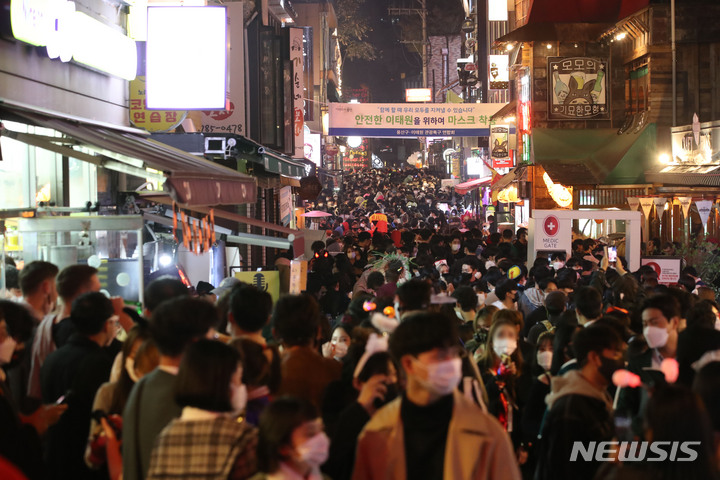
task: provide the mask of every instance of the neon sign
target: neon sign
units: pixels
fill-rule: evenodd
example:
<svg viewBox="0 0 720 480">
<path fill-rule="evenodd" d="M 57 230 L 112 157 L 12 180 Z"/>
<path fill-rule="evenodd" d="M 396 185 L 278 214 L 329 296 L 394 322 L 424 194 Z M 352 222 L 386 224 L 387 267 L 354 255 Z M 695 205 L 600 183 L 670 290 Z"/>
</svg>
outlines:
<svg viewBox="0 0 720 480">
<path fill-rule="evenodd" d="M 58 59 L 63 62 L 74 61 L 100 71 L 128 80 L 135 79 L 137 68 L 137 52 L 135 42 L 119 31 L 75 9 L 75 3 L 71 1 L 29 0 L 11 0 L 10 8 L 11 24 L 13 35 L 16 39 L 35 46 L 46 47 L 48 56 L 52 59 Z"/>
<path fill-rule="evenodd" d="M 530 155 L 531 151 L 531 109 L 530 104 L 531 100 L 530 91 L 530 82 L 529 69 L 525 68 L 520 79 L 519 85 L 517 122 L 520 138 L 519 145 L 520 155 L 519 153 L 520 161 L 527 164 L 531 163 Z"/>
</svg>

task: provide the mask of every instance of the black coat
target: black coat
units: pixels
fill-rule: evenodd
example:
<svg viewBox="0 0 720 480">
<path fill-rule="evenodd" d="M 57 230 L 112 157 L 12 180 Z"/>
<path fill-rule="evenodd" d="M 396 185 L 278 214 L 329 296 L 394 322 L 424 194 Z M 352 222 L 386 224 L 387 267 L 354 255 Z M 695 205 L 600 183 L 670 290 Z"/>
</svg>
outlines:
<svg viewBox="0 0 720 480">
<path fill-rule="evenodd" d="M 92 406 L 96 392 L 103 383 L 108 381 L 113 359 L 102 347 L 81 334 L 73 334 L 65 345 L 48 356 L 41 370 L 41 383 L 44 403 L 54 403 L 60 396 L 65 395 L 68 409 L 62 416 L 57 424 L 48 430 L 46 459 L 52 478 L 61 479 L 79 479 L 96 478 L 97 472 L 93 472 L 84 464 L 84 453 L 88 437 Z"/>
<path fill-rule="evenodd" d="M 538 461 L 535 480 L 563 480 L 592 479 L 601 463 L 593 461 L 587 462 L 580 457 L 574 462 L 569 461 L 574 442 L 578 441 L 587 446 L 588 442 L 610 441 L 614 435 L 614 424 L 612 416 L 606 407 L 606 403 L 600 399 L 578 394 L 569 394 L 556 399 L 546 417 L 539 446 Z"/>
</svg>

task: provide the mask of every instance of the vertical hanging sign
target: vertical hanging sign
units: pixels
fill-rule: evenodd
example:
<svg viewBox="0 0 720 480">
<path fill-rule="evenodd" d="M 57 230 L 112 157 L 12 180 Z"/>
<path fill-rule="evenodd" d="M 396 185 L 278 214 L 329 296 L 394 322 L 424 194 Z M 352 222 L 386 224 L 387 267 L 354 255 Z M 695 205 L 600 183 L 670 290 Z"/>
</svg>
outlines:
<svg viewBox="0 0 720 480">
<path fill-rule="evenodd" d="M 654 204 L 653 199 L 652 197 L 643 197 L 639 199 L 642 210 L 646 218 L 649 218 L 650 213 L 653 205 Z"/>
<path fill-rule="evenodd" d="M 665 210 L 665 207 L 667 199 L 664 197 L 657 197 L 653 199 L 658 217 L 661 218 Z"/>
<path fill-rule="evenodd" d="M 304 105 L 303 92 L 304 88 L 303 55 L 303 28 L 289 28 L 289 45 L 290 59 L 292 66 L 292 79 L 293 119 L 294 147 L 294 158 L 305 158 L 304 123 Z"/>
<path fill-rule="evenodd" d="M 631 211 L 637 211 L 640 202 L 638 197 L 627 197 L 627 201 Z"/>
<path fill-rule="evenodd" d="M 692 197 L 678 197 L 678 200 L 682 208 L 684 218 L 687 219 L 688 217 L 689 211 L 692 201 Z"/>
<path fill-rule="evenodd" d="M 695 202 L 700 217 L 704 228 L 707 224 L 707 223 L 712 207 L 713 201 L 709 200 L 701 200 Z"/>
</svg>

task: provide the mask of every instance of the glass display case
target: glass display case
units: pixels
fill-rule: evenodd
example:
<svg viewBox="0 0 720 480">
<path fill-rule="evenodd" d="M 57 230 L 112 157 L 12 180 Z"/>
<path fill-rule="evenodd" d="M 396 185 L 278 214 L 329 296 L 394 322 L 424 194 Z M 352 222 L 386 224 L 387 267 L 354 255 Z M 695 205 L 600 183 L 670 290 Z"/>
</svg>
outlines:
<svg viewBox="0 0 720 480">
<path fill-rule="evenodd" d="M 3 258 L 0 274 L 0 290 L 4 289 L 4 257 L 9 254 L 20 264 L 26 264 L 34 260 L 44 260 L 56 264 L 60 269 L 73 264 L 87 264 L 98 269 L 102 289 L 111 296 L 121 296 L 128 302 L 143 303 L 143 262 L 142 231 L 144 223 L 142 216 L 96 216 L 90 215 L 76 216 L 45 216 L 34 218 L 14 218 L 5 220 L 7 229 L 0 229 L 0 253 Z"/>
</svg>

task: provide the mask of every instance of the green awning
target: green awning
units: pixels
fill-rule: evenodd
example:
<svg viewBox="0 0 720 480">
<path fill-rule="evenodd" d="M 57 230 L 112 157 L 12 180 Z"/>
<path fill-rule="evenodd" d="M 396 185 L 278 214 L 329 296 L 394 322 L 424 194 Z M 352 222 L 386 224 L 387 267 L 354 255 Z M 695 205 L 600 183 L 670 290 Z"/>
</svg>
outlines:
<svg viewBox="0 0 720 480">
<path fill-rule="evenodd" d="M 532 131 L 535 163 L 542 166 L 554 181 L 567 185 L 598 184 L 627 184 L 644 183 L 644 172 L 652 161 L 656 134 L 656 125 L 650 124 L 637 133 L 629 132 L 618 135 L 617 129 L 559 129 L 537 128 Z"/>
<path fill-rule="evenodd" d="M 304 164 L 294 160 L 287 156 L 263 146 L 256 142 L 244 136 L 236 135 L 234 137 L 237 143 L 238 157 L 263 166 L 266 172 L 292 177 L 302 177 L 306 176 Z"/>
</svg>

